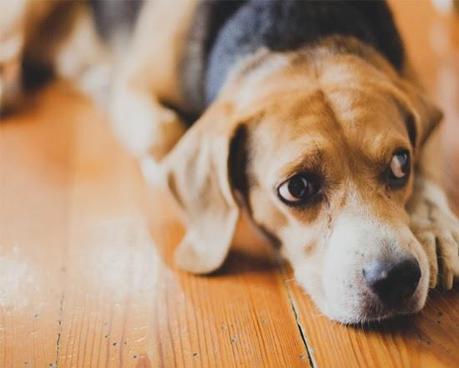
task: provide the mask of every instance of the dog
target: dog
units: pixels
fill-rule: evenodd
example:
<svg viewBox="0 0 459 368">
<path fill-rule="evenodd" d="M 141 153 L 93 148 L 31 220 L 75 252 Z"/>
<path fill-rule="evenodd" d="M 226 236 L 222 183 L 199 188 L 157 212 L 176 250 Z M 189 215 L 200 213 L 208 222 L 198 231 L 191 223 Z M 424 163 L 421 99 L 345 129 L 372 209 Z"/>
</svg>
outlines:
<svg viewBox="0 0 459 368">
<path fill-rule="evenodd" d="M 407 58 L 389 7 L 384 1 L 372 2 L 347 1 L 329 2 L 301 1 L 181 1 L 156 0 L 143 3 L 124 1 L 117 2 L 124 10 L 116 13 L 111 2 L 91 0 L 84 10 L 95 22 L 84 27 L 96 47 L 83 64 L 88 65 L 106 52 L 100 44 L 122 45 L 122 52 L 116 53 L 107 106 L 117 136 L 140 162 L 153 162 L 154 173 L 174 197 L 185 218 L 187 231 L 176 252 L 175 260 L 182 269 L 199 274 L 211 273 L 222 265 L 229 251 L 238 221 L 245 210 L 255 225 L 282 253 L 292 266 L 297 281 L 312 298 L 326 316 L 342 323 L 357 324 L 418 312 L 425 304 L 429 288 L 440 285 L 450 290 L 459 274 L 459 222 L 449 207 L 438 173 L 438 133 L 442 115 L 420 86 Z"/>
</svg>

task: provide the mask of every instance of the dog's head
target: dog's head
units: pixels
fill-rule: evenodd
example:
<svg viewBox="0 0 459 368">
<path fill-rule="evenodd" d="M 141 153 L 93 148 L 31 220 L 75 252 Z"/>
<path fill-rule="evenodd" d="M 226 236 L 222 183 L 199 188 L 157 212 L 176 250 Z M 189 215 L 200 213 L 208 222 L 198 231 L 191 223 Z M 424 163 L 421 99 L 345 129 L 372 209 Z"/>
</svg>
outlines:
<svg viewBox="0 0 459 368">
<path fill-rule="evenodd" d="M 168 186 L 186 214 L 189 229 L 176 254 L 176 260 L 182 268 L 199 273 L 211 272 L 222 264 L 232 241 L 241 206 L 245 206 L 256 225 L 281 245 L 283 252 L 292 265 L 298 282 L 306 289 L 326 315 L 341 322 L 352 323 L 385 318 L 396 314 L 416 312 L 424 305 L 428 289 L 429 269 L 425 253 L 409 228 L 409 218 L 405 208 L 412 191 L 414 166 L 419 148 L 439 119 L 441 115 L 412 84 L 398 75 L 376 55 L 365 57 L 319 50 L 315 53 L 295 54 L 267 54 L 248 64 L 233 78 L 219 98 L 183 138 L 165 162 Z"/>
</svg>

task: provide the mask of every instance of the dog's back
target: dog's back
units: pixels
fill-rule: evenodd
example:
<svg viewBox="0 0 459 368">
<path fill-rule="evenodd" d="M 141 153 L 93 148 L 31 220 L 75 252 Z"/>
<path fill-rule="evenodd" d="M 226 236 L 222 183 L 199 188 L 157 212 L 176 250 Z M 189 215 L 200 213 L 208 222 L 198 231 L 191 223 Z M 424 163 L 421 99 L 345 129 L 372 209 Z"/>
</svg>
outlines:
<svg viewBox="0 0 459 368">
<path fill-rule="evenodd" d="M 184 109 L 197 115 L 216 97 L 231 69 L 237 61 L 261 48 L 266 48 L 273 51 L 291 51 L 333 35 L 352 36 L 377 49 L 398 71 L 403 67 L 404 59 L 403 46 L 393 20 L 391 12 L 385 1 L 366 2 L 358 1 L 346 1 L 324 2 L 317 1 L 247 0 L 228 1 L 202 0 L 196 7 L 186 38 L 182 55 L 181 66 L 180 85 L 188 105 Z M 122 39 L 125 50 L 127 36 L 133 29 L 139 14 L 142 10 L 142 0 L 126 0 L 114 1 L 90 0 L 97 29 L 104 39 L 110 41 Z M 161 25 L 156 28 L 161 32 Z"/>
</svg>

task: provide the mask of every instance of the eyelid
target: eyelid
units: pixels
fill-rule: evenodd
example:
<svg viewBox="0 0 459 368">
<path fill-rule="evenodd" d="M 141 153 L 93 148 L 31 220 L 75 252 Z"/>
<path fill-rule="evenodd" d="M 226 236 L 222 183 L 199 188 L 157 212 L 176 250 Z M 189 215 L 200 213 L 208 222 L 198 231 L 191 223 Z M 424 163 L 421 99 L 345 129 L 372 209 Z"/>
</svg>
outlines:
<svg viewBox="0 0 459 368">
<path fill-rule="evenodd" d="M 405 152 L 409 154 L 408 155 L 410 158 L 412 154 L 410 148 L 403 146 L 401 146 L 395 149 L 391 152 L 389 162 L 392 160 L 393 156 L 399 153 Z"/>
<path fill-rule="evenodd" d="M 284 178 L 277 184 L 279 185 L 283 182 L 298 174 L 303 173 L 318 173 L 323 174 L 322 171 L 324 152 L 319 149 L 317 149 L 315 145 L 311 145 L 313 146 L 302 150 L 301 156 L 291 160 L 283 166 L 283 168 L 277 172 L 278 177 Z"/>
<path fill-rule="evenodd" d="M 298 175 L 302 175 L 302 176 L 318 179 L 323 182 L 325 177 L 321 171 L 317 170 L 313 170 L 306 168 L 298 168 L 298 170 L 291 172 L 290 172 L 281 179 L 274 184 L 274 190 L 277 190 L 282 185 L 294 177 Z"/>
<path fill-rule="evenodd" d="M 299 171 L 292 174 L 282 181 L 275 187 L 274 191 L 276 195 L 280 200 L 283 203 L 289 207 L 296 208 L 306 208 L 314 205 L 320 201 L 324 196 L 325 185 L 324 180 L 324 176 L 315 172 Z M 296 176 L 302 176 L 306 178 L 306 180 L 315 180 L 318 185 L 318 190 L 309 199 L 302 200 L 295 202 L 290 202 L 284 199 L 280 194 L 280 188 L 284 185 L 290 180 Z"/>
</svg>

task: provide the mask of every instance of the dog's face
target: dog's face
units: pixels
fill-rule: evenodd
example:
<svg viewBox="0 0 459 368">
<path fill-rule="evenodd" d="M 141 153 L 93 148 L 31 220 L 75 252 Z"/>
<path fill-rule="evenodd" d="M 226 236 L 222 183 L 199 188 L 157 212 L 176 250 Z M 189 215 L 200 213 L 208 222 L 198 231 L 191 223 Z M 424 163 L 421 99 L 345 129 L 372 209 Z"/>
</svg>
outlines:
<svg viewBox="0 0 459 368">
<path fill-rule="evenodd" d="M 409 228 L 409 218 L 404 208 L 412 191 L 415 153 L 437 116 L 433 109 L 417 96 L 410 95 L 378 69 L 356 59 L 342 60 L 331 59 L 312 70 L 281 59 L 263 66 L 228 91 L 231 98 L 218 107 L 212 107 L 208 118 L 190 134 L 200 151 L 190 150 L 191 143 L 180 143 L 169 163 L 168 183 L 179 202 L 188 213 L 189 227 L 188 234 L 177 252 L 177 261 L 186 269 L 196 272 L 209 272 L 221 264 L 229 246 L 237 217 L 236 203 L 231 193 L 239 192 L 254 222 L 266 233 L 281 244 L 283 252 L 293 267 L 297 281 L 305 288 L 325 314 L 334 319 L 348 323 L 380 319 L 399 314 L 416 312 L 423 307 L 428 290 L 429 270 L 426 255 Z M 185 153 L 199 164 L 190 166 L 190 161 L 177 166 L 177 152 Z M 215 116 L 222 115 L 226 116 L 220 124 Z M 217 138 L 228 136 L 228 144 Z M 196 196 L 201 198 L 200 204 L 196 204 Z"/>
<path fill-rule="evenodd" d="M 326 314 L 341 321 L 352 322 L 384 317 L 394 313 L 415 312 L 423 306 L 427 292 L 429 274 L 426 257 L 410 230 L 405 205 L 411 193 L 413 177 L 412 162 L 413 148 L 401 113 L 393 101 L 375 91 L 367 92 L 358 87 L 342 85 L 305 93 L 294 91 L 270 97 L 263 107 L 264 114 L 248 133 L 249 163 L 246 170 L 248 176 L 247 195 L 250 210 L 254 221 L 279 240 L 285 255 L 292 265 L 298 282 L 313 296 L 316 302 Z M 383 280 L 379 291 L 372 278 L 375 272 L 389 272 L 403 262 L 407 265 L 385 285 Z"/>
</svg>

